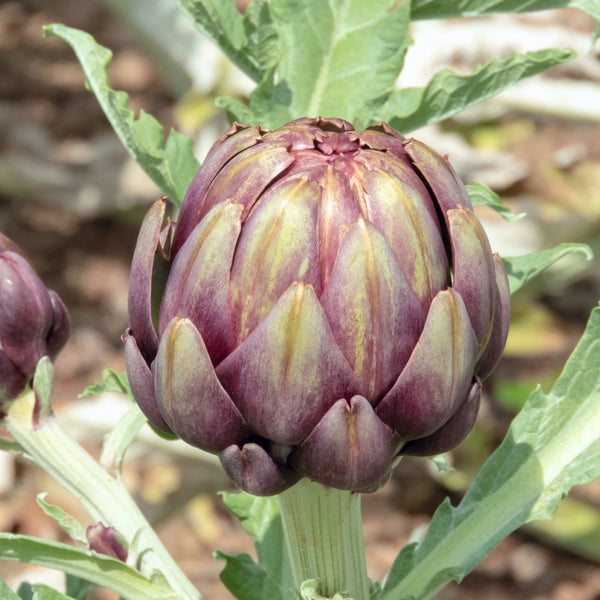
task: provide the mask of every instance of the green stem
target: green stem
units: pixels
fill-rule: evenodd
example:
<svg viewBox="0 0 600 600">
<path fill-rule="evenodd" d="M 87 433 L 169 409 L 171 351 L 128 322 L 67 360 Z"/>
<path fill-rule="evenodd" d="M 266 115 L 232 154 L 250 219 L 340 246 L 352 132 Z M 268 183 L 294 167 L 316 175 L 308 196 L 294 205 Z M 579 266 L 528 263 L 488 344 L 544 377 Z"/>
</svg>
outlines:
<svg viewBox="0 0 600 600">
<path fill-rule="evenodd" d="M 33 413 L 35 401 L 34 392 L 23 395 L 11 405 L 2 423 L 35 462 L 68 490 L 84 507 L 93 519 L 115 527 L 127 540 L 131 549 L 137 551 L 140 571 L 149 577 L 155 569 L 161 571 L 174 592 L 184 600 L 202 600 L 201 596 L 174 561 L 133 500 L 121 479 L 112 476 L 97 463 L 88 453 L 61 428 L 52 414 L 43 417 L 34 425 Z"/>
<path fill-rule="evenodd" d="M 328 488 L 307 480 L 303 480 L 279 496 L 282 520 L 293 569 L 296 586 L 300 588 L 303 582 L 313 579 L 318 581 L 318 593 L 329 598 L 338 592 L 357 600 L 368 600 L 370 587 L 366 571 L 360 505 L 360 494 Z"/>
</svg>

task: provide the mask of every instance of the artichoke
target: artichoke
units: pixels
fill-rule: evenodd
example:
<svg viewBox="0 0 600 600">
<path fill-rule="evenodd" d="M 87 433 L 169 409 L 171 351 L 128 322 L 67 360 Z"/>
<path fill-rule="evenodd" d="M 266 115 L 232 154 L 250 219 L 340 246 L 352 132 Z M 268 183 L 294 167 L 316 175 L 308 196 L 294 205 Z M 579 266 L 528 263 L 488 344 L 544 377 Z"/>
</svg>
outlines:
<svg viewBox="0 0 600 600">
<path fill-rule="evenodd" d="M 34 374 L 38 361 L 45 355 L 53 361 L 66 342 L 70 332 L 70 320 L 66 309 L 62 301 L 54 291 L 48 290 L 25 258 L 19 247 L 0 232 L 0 410 L 4 407 L 4 403 L 17 397 L 23 390 Z"/>
<path fill-rule="evenodd" d="M 129 291 L 129 327 L 124 336 L 127 370 L 134 396 L 154 427 L 219 456 L 226 471 L 240 488 L 257 495 L 277 494 L 304 477 L 334 488 L 360 492 L 373 491 L 388 480 L 394 460 L 401 454 L 432 455 L 455 447 L 471 429 L 478 409 L 481 381 L 495 368 L 505 344 L 510 311 L 508 283 L 501 259 L 492 253 L 485 233 L 473 212 L 467 192 L 447 160 L 419 141 L 407 138 L 383 123 L 359 132 L 342 119 L 302 118 L 273 131 L 236 124 L 215 143 L 187 191 L 176 225 L 164 221 L 166 198 L 156 202 L 145 217 L 134 254 Z"/>
</svg>

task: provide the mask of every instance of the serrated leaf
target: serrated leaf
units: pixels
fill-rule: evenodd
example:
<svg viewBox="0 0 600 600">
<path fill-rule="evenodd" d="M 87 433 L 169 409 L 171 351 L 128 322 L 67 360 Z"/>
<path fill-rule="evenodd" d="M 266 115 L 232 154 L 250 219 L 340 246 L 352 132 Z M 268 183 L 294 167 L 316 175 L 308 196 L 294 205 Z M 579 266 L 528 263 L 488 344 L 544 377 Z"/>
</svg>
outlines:
<svg viewBox="0 0 600 600">
<path fill-rule="evenodd" d="M 253 496 L 244 492 L 238 493 L 221 493 L 225 505 L 238 517 L 243 528 L 254 542 L 260 566 L 266 571 L 268 575 L 284 589 L 292 586 L 291 568 L 283 531 L 278 501 L 276 497 L 261 497 Z"/>
<path fill-rule="evenodd" d="M 591 260 L 593 256 L 591 249 L 586 244 L 572 243 L 562 243 L 553 248 L 515 257 L 502 257 L 507 274 L 509 282 L 511 294 L 515 293 L 519 289 L 530 280 L 552 265 L 561 258 L 573 253 L 579 253 L 584 255 L 587 260 Z"/>
<path fill-rule="evenodd" d="M 426 125 L 445 119 L 463 110 L 495 95 L 518 82 L 574 58 L 576 53 L 569 49 L 548 49 L 524 53 L 514 53 L 506 59 L 495 58 L 480 66 L 467 75 L 459 75 L 447 68 L 436 73 L 425 87 L 417 88 L 404 88 L 396 91 L 387 97 L 381 97 L 367 106 L 361 115 L 359 123 L 361 128 L 373 122 L 385 121 L 398 130 L 405 133 Z"/>
<path fill-rule="evenodd" d="M 226 561 L 226 565 L 220 574 L 220 579 L 230 592 L 239 600 L 285 600 L 284 596 L 280 587 L 268 574 L 262 567 L 255 563 L 248 554 L 242 553 L 230 555 L 217 550 L 214 557 Z"/>
<path fill-rule="evenodd" d="M 41 507 L 45 514 L 49 516 L 75 541 L 86 547 L 88 543 L 84 526 L 79 523 L 76 519 L 67 513 L 61 507 L 45 502 L 46 493 L 41 493 L 36 498 L 37 503 Z"/>
<path fill-rule="evenodd" d="M 19 596 L 9 588 L 8 584 L 0 576 L 0 597 L 4 600 L 21 600 Z"/>
<path fill-rule="evenodd" d="M 533 392 L 521 412 L 514 420 L 503 443 L 487 461 L 458 507 L 454 508 L 446 500 L 436 512 L 421 544 L 412 544 L 404 548 L 397 558 L 384 587 L 382 598 L 386 600 L 402 600 L 409 596 L 419 600 L 428 600 L 452 579 L 459 581 L 489 553 L 499 541 L 520 526 L 532 520 L 549 518 L 572 486 L 584 484 L 600 475 L 600 307 L 592 312 L 586 331 L 549 394 L 544 394 L 540 388 Z"/>
<path fill-rule="evenodd" d="M 112 90 L 108 84 L 107 69 L 112 57 L 110 50 L 96 43 L 93 37 L 85 32 L 58 24 L 44 26 L 44 36 L 54 35 L 61 38 L 71 46 L 80 62 L 86 77 L 86 85 L 94 93 L 118 137 L 131 155 L 175 205 L 180 206 L 190 181 L 200 166 L 193 155 L 193 145 L 190 139 L 174 130 L 164 139 L 163 127 L 150 115 L 141 110 L 136 120 L 132 110 L 128 108 L 128 96 L 125 92 Z"/>
<path fill-rule="evenodd" d="M 587 502 L 568 497 L 560 503 L 559 507 L 551 520 L 540 520 L 529 523 L 524 527 L 527 534 L 549 543 L 554 547 L 559 547 L 596 563 L 600 563 L 600 511 L 595 507 Z"/>
<path fill-rule="evenodd" d="M 329 0 L 271 0 L 270 7 L 273 23 L 279 39 L 281 58 L 275 68 L 268 71 L 250 97 L 250 108 L 256 123 L 273 129 L 293 119 L 304 116 L 340 117 L 352 121 L 361 107 L 370 100 L 390 91 L 402 67 L 406 49 L 411 42 L 408 32 L 409 18 L 409 3 L 392 0 Z"/>
<path fill-rule="evenodd" d="M 486 185 L 475 181 L 474 183 L 466 185 L 466 188 L 472 203 L 475 206 L 485 206 L 492 209 L 503 217 L 507 222 L 514 222 L 519 220 L 524 217 L 527 213 L 522 213 L 515 215 L 509 208 L 502 204 L 500 197 Z"/>
<path fill-rule="evenodd" d="M 120 471 L 124 458 L 127 449 L 147 420 L 146 416 L 142 413 L 137 404 L 134 404 L 121 418 L 117 424 L 104 439 L 100 461 L 110 474 L 114 474 Z"/>
<path fill-rule="evenodd" d="M 226 110 L 228 120 L 231 122 L 236 121 L 243 124 L 250 125 L 254 125 L 259 124 L 259 120 L 250 107 L 239 100 L 231 97 L 224 96 L 215 98 L 215 105 Z"/>
<path fill-rule="evenodd" d="M 98 395 L 109 392 L 120 393 L 128 395 L 133 399 L 126 372 L 120 373 L 117 372 L 112 369 L 104 369 L 102 372 L 102 382 L 95 382 L 84 390 L 78 397 L 86 397 Z"/>
<path fill-rule="evenodd" d="M 453 18 L 463 16 L 475 16 L 508 12 L 512 13 L 536 11 L 565 7 L 574 7 L 582 9 L 596 19 L 600 21 L 600 4 L 595 0 L 412 0 L 411 19 Z"/>
<path fill-rule="evenodd" d="M 12 560 L 60 570 L 77 576 L 99 585 L 114 590 L 127 600 L 178 600 L 174 592 L 164 583 L 147 578 L 121 561 L 87 550 L 78 549 L 61 543 L 35 538 L 29 536 L 0 533 L 0 560 Z"/>
<path fill-rule="evenodd" d="M 64 594 L 54 589 L 47 585 L 40 583 L 36 583 L 32 585 L 33 595 L 33 600 L 76 600 L 71 597 Z"/>
<path fill-rule="evenodd" d="M 279 56 L 277 38 L 272 23 L 268 0 L 254 0 L 243 16 L 239 11 L 234 0 L 177 0 L 178 5 L 192 20 L 198 30 L 219 47 L 233 63 L 257 83 L 261 81 L 266 71 L 277 63 Z"/>
</svg>

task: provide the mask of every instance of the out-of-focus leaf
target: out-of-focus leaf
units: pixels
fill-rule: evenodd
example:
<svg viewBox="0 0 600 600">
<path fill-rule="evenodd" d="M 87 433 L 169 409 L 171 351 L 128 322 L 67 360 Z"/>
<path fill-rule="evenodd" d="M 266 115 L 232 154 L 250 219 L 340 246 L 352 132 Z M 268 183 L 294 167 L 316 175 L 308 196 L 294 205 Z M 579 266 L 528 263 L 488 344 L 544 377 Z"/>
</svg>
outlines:
<svg viewBox="0 0 600 600">
<path fill-rule="evenodd" d="M 46 514 L 52 518 L 71 538 L 86 547 L 88 543 L 85 531 L 85 527 L 79 523 L 76 519 L 67 513 L 61 507 L 45 502 L 46 493 L 40 493 L 36 499 L 38 504 Z"/>
<path fill-rule="evenodd" d="M 29 536 L 0 533 L 0 560 L 12 560 L 57 569 L 77 576 L 113 590 L 120 594 L 125 600 L 178 600 L 176 595 L 160 577 L 149 579 L 119 560 L 93 552 L 76 548 L 57 542 L 34 538 Z"/>
<path fill-rule="evenodd" d="M 76 600 L 85 600 L 88 593 L 98 587 L 96 584 L 74 576 L 67 573 L 66 580 L 66 591 L 67 595 L 72 597 Z"/>
<path fill-rule="evenodd" d="M 21 600 L 19 596 L 9 588 L 7 583 L 0 577 L 0 597 L 4 600 Z"/>
<path fill-rule="evenodd" d="M 489 207 L 498 213 L 507 221 L 514 222 L 524 217 L 526 213 L 521 213 L 516 215 L 507 207 L 503 205 L 499 196 L 485 184 L 475 182 L 466 186 L 468 193 L 473 205 L 477 205 Z"/>
<path fill-rule="evenodd" d="M 22 582 L 19 587 L 17 593 L 20 599 L 25 600 L 33 600 L 33 590 L 32 585 L 28 582 Z"/>
<path fill-rule="evenodd" d="M 586 259 L 591 260 L 593 256 L 592 252 L 588 246 L 584 244 L 574 243 L 562 243 L 553 248 L 515 257 L 504 257 L 503 260 L 509 282 L 511 294 L 514 293 L 525 284 L 557 261 L 561 258 L 572 253 L 580 253 L 584 255 Z"/>
<path fill-rule="evenodd" d="M 152 116 L 141 110 L 137 120 L 132 110 L 128 108 L 128 96 L 125 92 L 112 90 L 108 84 L 107 69 L 113 54 L 108 49 L 96 43 L 93 37 L 82 31 L 57 24 L 44 26 L 44 36 L 55 35 L 67 42 L 73 49 L 85 73 L 87 87 L 93 92 L 120 140 L 133 157 L 161 189 L 179 207 L 190 182 L 199 167 L 193 153 L 193 145 L 190 139 L 172 129 L 165 141 L 163 128 Z"/>
<path fill-rule="evenodd" d="M 129 396 L 133 399 L 132 393 L 128 381 L 127 375 L 125 372 L 119 373 L 111 369 L 104 369 L 102 372 L 102 382 L 95 382 L 86 388 L 78 397 L 85 397 L 98 395 L 109 392 L 121 393 Z"/>
<path fill-rule="evenodd" d="M 420 19 L 449 18 L 464 16 L 474 16 L 507 12 L 513 13 L 545 10 L 564 7 L 574 7 L 582 9 L 596 19 L 600 21 L 600 4 L 595 0 L 412 0 L 411 17 L 414 20 Z"/>
<path fill-rule="evenodd" d="M 216 97 L 215 102 L 216 106 L 226 109 L 228 120 L 231 122 L 236 121 L 240 123 L 249 125 L 260 124 L 258 119 L 250 107 L 239 100 L 226 96 Z"/>
<path fill-rule="evenodd" d="M 359 121 L 361 127 L 369 122 L 380 121 L 388 122 L 391 126 L 405 133 L 434 122 L 438 122 L 497 94 L 522 80 L 575 57 L 575 53 L 568 49 L 548 49 L 524 53 L 514 53 L 506 59 L 494 58 L 467 75 L 458 75 L 447 68 L 436 73 L 425 87 L 417 88 L 404 88 L 396 91 L 387 97 L 381 97 L 367 106 Z"/>
<path fill-rule="evenodd" d="M 566 498 L 561 503 L 554 516 L 551 520 L 535 521 L 527 524 L 525 528 L 527 532 L 549 543 L 553 546 L 558 546 L 594 562 L 600 563 L 600 511 L 591 505 L 573 498 Z"/>
<path fill-rule="evenodd" d="M 248 122 L 271 128 L 276 128 L 293 119 L 304 116 L 338 117 L 353 121 L 358 112 L 368 101 L 390 92 L 403 64 L 405 51 L 412 41 L 408 33 L 409 17 L 409 2 L 398 3 L 393 0 L 333 0 L 326 2 L 319 0 L 271 0 L 270 7 L 274 27 L 279 39 L 281 57 L 276 67 L 268 70 L 258 87 L 251 93 L 249 109 L 230 99 L 221 99 L 221 105 L 227 105 L 229 113 Z"/>
<path fill-rule="evenodd" d="M 18 442 L 10 442 L 6 440 L 0 440 L 0 451 L 4 451 L 9 452 L 16 455 L 23 456 L 27 456 L 24 450 Z"/>
<path fill-rule="evenodd" d="M 260 565 L 256 564 L 248 554 L 242 553 L 230 555 L 217 550 L 214 557 L 226 561 L 226 565 L 220 574 L 220 579 L 230 592 L 239 600 L 286 600 L 280 587 Z"/>
<path fill-rule="evenodd" d="M 261 81 L 266 71 L 277 63 L 279 56 L 277 38 L 271 18 L 269 3 L 265 0 L 254 0 L 243 16 L 238 10 L 234 0 L 176 0 L 180 7 L 189 16 L 200 31 L 217 45 L 230 60 L 257 83 Z"/>
<path fill-rule="evenodd" d="M 518 527 L 533 520 L 550 518 L 561 500 L 573 485 L 585 484 L 600 475 L 600 306 L 593 311 L 584 334 L 550 393 L 545 395 L 539 387 L 532 393 L 522 411 L 515 419 L 503 443 L 484 465 L 459 506 L 454 509 L 448 500 L 438 508 L 422 542 L 406 546 L 398 556 L 384 586 L 382 598 L 386 600 L 401 600 L 407 598 L 427 600 L 453 579 L 459 581 L 481 561 L 501 540 Z"/>
<path fill-rule="evenodd" d="M 60 592 L 44 584 L 40 583 L 36 583 L 32 585 L 33 595 L 33 600 L 75 600 L 75 599 Z"/>
</svg>

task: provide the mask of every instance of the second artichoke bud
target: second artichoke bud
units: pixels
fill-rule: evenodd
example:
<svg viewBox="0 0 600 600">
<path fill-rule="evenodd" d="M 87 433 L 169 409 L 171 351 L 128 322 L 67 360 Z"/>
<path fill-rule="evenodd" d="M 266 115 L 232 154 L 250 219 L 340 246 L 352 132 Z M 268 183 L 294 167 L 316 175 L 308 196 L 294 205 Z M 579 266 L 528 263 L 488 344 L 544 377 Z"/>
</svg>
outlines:
<svg viewBox="0 0 600 600">
<path fill-rule="evenodd" d="M 496 367 L 506 340 L 510 310 L 507 278 L 500 258 L 492 254 L 484 231 L 474 215 L 467 192 L 447 160 L 423 144 L 381 123 L 359 133 L 341 119 L 298 119 L 273 132 L 237 124 L 214 145 L 187 192 L 170 246 L 171 223 L 164 227 L 165 200 L 152 206 L 141 228 L 132 266 L 129 302 L 130 329 L 124 335 L 128 375 L 136 400 L 154 426 L 202 449 L 219 454 L 225 470 L 242 489 L 258 495 L 278 494 L 303 476 L 335 488 L 362 492 L 377 489 L 388 479 L 394 459 L 400 454 L 432 455 L 455 447 L 471 429 L 478 409 L 480 382 Z M 152 297 L 163 293 L 158 314 L 153 316 Z"/>
<path fill-rule="evenodd" d="M 47 289 L 23 255 L 19 247 L 7 237 L 0 233 L 0 414 L 4 407 L 4 403 L 17 397 L 23 390 L 34 374 L 38 361 L 46 355 L 53 361 L 68 339 L 70 328 L 70 320 L 64 304 L 55 292 Z"/>
</svg>

